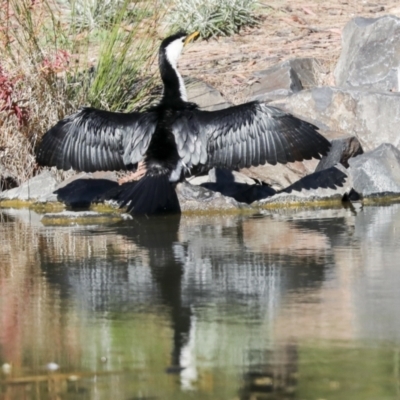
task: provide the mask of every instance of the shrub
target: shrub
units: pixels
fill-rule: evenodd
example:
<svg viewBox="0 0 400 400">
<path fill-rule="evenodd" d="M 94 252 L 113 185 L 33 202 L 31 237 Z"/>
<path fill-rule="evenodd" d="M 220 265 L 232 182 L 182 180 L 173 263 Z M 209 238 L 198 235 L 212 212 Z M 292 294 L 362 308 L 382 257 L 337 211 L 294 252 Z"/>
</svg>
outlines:
<svg viewBox="0 0 400 400">
<path fill-rule="evenodd" d="M 202 37 L 207 38 L 214 36 L 230 36 L 239 31 L 242 26 L 252 26 L 257 24 L 257 20 L 252 13 L 256 4 L 256 0 L 175 0 L 174 4 L 169 13 L 168 21 L 174 29 L 183 29 L 188 32 L 199 31 Z"/>
<path fill-rule="evenodd" d="M 113 18 L 118 11 L 124 4 L 124 0 L 58 0 L 58 4 L 65 9 L 63 13 L 65 20 L 78 31 L 97 28 L 108 27 L 112 22 Z"/>
<path fill-rule="evenodd" d="M 0 0 L 0 20 L 5 22 L 0 29 L 0 47 L 4 48 L 0 62 L 0 164 L 7 167 L 8 172 L 20 183 L 28 179 L 37 172 L 34 155 L 34 148 L 41 135 L 52 125 L 81 106 L 86 105 L 112 110 L 130 111 L 144 104 L 143 99 L 154 84 L 153 76 L 149 77 L 150 65 L 156 55 L 157 37 L 155 31 L 159 15 L 153 1 L 132 3 L 128 0 L 119 1 L 111 17 L 107 16 L 107 24 L 93 29 L 76 29 L 76 25 L 65 22 L 65 10 L 52 0 Z M 135 17 L 131 20 L 126 18 L 134 11 Z"/>
</svg>

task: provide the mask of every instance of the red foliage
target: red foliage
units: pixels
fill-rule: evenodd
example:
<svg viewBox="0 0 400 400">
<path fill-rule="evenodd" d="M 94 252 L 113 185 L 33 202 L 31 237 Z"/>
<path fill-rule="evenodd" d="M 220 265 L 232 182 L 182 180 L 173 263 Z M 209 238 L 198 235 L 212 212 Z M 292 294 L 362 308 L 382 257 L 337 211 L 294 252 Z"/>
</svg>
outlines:
<svg viewBox="0 0 400 400">
<path fill-rule="evenodd" d="M 23 106 L 19 104 L 19 100 L 14 99 L 17 95 L 16 83 L 22 78 L 16 76 L 12 77 L 6 72 L 4 68 L 0 64 L 0 112 L 4 112 L 4 111 L 10 115 L 15 115 L 17 119 L 20 126 L 26 125 L 28 120 L 29 115 L 27 107 Z"/>
<path fill-rule="evenodd" d="M 67 51 L 63 50 L 59 50 L 55 55 L 54 57 L 49 58 L 45 58 L 42 63 L 42 71 L 48 74 L 51 73 L 56 73 L 64 71 L 68 68 L 69 63 L 70 59 L 70 55 Z"/>
</svg>

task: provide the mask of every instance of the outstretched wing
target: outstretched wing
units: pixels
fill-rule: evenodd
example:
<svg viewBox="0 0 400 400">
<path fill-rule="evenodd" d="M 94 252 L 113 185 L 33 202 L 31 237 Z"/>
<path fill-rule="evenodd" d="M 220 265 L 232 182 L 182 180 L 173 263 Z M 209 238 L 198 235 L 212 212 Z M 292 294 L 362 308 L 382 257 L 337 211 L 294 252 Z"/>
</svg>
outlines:
<svg viewBox="0 0 400 400">
<path fill-rule="evenodd" d="M 272 164 L 299 161 L 304 159 L 319 158 L 327 153 L 330 147 L 330 142 L 317 132 L 317 127 L 279 109 L 259 102 L 251 102 L 221 110 L 209 112 L 196 109 L 183 111 L 179 113 L 172 127 L 179 153 L 186 165 L 190 167 L 194 165 L 201 164 L 211 167 L 217 166 L 231 169 L 247 167 L 268 163 Z"/>
<path fill-rule="evenodd" d="M 156 113 L 118 113 L 88 108 L 82 108 L 78 112 L 63 119 L 46 132 L 37 150 L 37 162 L 44 166 L 55 166 L 60 169 L 67 170 L 71 168 L 82 171 L 91 172 L 99 170 L 116 170 L 127 169 L 127 165 L 138 163 L 143 157 L 148 147 L 156 126 Z"/>
</svg>

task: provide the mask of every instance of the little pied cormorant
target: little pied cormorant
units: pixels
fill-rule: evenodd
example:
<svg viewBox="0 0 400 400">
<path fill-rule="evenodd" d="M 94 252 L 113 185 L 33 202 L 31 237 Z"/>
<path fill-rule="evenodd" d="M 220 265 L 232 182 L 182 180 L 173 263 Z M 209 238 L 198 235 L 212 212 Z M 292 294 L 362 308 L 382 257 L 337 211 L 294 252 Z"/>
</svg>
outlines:
<svg viewBox="0 0 400 400">
<path fill-rule="evenodd" d="M 37 160 L 39 164 L 66 170 L 71 168 L 87 172 L 102 170 L 127 170 L 143 161 L 146 167 L 146 173 L 136 184 L 127 186 L 120 196 L 121 206 L 127 205 L 127 210 L 133 214 L 153 214 L 170 210 L 180 210 L 174 184 L 182 178 L 184 171 L 196 166 L 208 168 L 217 167 L 232 169 L 254 166 L 267 163 L 273 164 L 300 161 L 304 159 L 319 158 L 327 153 L 331 143 L 318 133 L 315 126 L 277 108 L 255 101 L 216 111 L 202 111 L 193 103 L 187 102 L 186 90 L 181 76 L 177 69 L 177 63 L 184 45 L 193 39 L 197 34 L 188 35 L 181 31 L 163 40 L 159 50 L 159 68 L 164 88 L 160 103 L 144 112 L 118 113 L 86 107 L 60 121 L 45 134 L 37 150 Z"/>
</svg>

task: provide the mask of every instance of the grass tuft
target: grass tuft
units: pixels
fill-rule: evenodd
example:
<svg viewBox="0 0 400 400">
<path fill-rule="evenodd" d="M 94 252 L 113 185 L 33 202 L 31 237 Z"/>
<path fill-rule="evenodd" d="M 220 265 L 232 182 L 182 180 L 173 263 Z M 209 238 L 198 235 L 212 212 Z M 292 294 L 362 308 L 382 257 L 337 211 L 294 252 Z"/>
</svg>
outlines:
<svg viewBox="0 0 400 400">
<path fill-rule="evenodd" d="M 207 38 L 215 36 L 230 36 L 236 33 L 244 26 L 253 26 L 258 23 L 253 13 L 256 4 L 256 0 L 175 0 L 174 4 L 171 9 L 168 15 L 169 24 L 175 29 L 183 29 L 188 32 L 199 31 L 202 38 Z"/>
<path fill-rule="evenodd" d="M 124 7 L 125 3 L 125 0 L 57 0 L 57 2 L 63 9 L 63 16 L 65 20 L 71 27 L 79 32 L 99 28 L 105 28 L 110 27 L 113 23 L 113 19 L 120 9 Z M 131 17 L 127 13 L 126 18 Z"/>
</svg>

